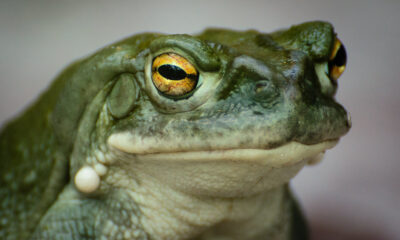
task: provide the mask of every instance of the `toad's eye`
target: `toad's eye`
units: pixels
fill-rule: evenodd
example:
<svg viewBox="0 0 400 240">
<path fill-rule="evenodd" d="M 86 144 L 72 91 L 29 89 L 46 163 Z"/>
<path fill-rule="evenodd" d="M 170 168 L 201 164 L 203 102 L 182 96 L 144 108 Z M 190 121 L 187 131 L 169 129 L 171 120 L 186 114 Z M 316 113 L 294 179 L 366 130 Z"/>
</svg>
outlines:
<svg viewBox="0 0 400 240">
<path fill-rule="evenodd" d="M 336 81 L 341 75 L 344 71 L 346 67 L 346 63 L 347 57 L 346 52 L 344 46 L 338 38 L 335 38 L 335 40 L 333 48 L 328 63 L 329 72 L 329 76 L 332 80 Z"/>
<path fill-rule="evenodd" d="M 199 75 L 195 67 L 185 58 L 177 54 L 173 53 L 164 53 L 154 58 L 152 65 L 152 80 L 154 85 L 161 94 L 167 97 L 175 99 L 181 99 L 189 96 L 191 92 L 195 89 L 198 82 Z"/>
</svg>

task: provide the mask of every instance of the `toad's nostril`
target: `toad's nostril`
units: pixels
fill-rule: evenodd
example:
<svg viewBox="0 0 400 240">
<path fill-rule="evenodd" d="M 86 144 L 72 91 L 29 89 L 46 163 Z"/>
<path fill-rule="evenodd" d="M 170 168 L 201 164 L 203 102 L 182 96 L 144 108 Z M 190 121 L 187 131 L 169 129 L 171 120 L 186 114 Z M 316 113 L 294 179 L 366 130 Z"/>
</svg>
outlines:
<svg viewBox="0 0 400 240">
<path fill-rule="evenodd" d="M 269 84 L 268 83 L 266 80 L 262 80 L 258 81 L 255 85 L 255 90 L 254 88 L 255 94 L 258 94 L 266 90 L 267 90 Z"/>
<path fill-rule="evenodd" d="M 254 83 L 253 83 L 251 91 L 247 93 L 251 95 L 253 100 L 259 103 L 264 107 L 270 107 L 273 102 L 276 102 L 279 95 L 279 91 L 275 88 L 274 84 L 269 80 L 260 80 Z"/>
</svg>

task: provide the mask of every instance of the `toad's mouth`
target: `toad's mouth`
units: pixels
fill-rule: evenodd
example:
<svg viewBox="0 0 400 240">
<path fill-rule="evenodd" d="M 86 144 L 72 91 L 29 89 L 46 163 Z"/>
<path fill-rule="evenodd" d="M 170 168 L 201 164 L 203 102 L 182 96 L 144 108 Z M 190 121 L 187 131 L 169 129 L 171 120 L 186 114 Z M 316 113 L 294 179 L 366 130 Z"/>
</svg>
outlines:
<svg viewBox="0 0 400 240">
<path fill-rule="evenodd" d="M 111 135 L 108 141 L 109 146 L 124 153 L 135 155 L 135 159 L 146 161 L 157 161 L 170 162 L 183 161 L 188 162 L 227 161 L 238 161 L 264 165 L 268 165 L 274 167 L 281 167 L 294 164 L 300 161 L 314 161 L 318 158 L 328 149 L 332 148 L 338 143 L 338 139 L 328 140 L 318 143 L 309 145 L 293 141 L 273 148 L 246 147 L 238 148 L 217 149 L 205 150 L 183 151 L 162 151 L 156 150 L 143 152 L 138 150 L 132 142 L 128 135 L 122 134 Z"/>
</svg>

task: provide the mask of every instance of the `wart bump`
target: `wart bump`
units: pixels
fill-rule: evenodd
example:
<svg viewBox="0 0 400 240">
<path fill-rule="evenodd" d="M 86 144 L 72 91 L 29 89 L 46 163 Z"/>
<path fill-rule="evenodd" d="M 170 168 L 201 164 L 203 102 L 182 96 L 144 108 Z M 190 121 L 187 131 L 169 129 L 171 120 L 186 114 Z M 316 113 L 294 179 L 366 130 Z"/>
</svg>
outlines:
<svg viewBox="0 0 400 240">
<path fill-rule="evenodd" d="M 85 166 L 80 169 L 76 174 L 74 180 L 76 187 L 80 192 L 85 193 L 91 193 L 97 190 L 100 184 L 100 177 L 96 171 L 91 167 L 87 166 Z"/>
</svg>

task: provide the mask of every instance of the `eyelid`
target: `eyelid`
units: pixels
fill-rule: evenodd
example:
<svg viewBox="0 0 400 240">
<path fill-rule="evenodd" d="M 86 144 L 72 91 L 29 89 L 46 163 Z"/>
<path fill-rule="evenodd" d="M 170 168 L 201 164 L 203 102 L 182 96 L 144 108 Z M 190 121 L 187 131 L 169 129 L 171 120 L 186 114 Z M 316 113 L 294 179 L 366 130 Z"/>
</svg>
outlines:
<svg viewBox="0 0 400 240">
<path fill-rule="evenodd" d="M 205 42 L 195 37 L 183 34 L 178 34 L 174 35 L 162 36 L 152 41 L 149 47 L 152 53 L 160 53 L 160 50 L 165 49 L 178 49 L 182 52 L 187 53 L 195 62 L 198 67 L 204 71 L 211 72 L 216 72 L 220 70 L 221 64 L 219 56 L 215 54 L 214 50 Z"/>
</svg>

